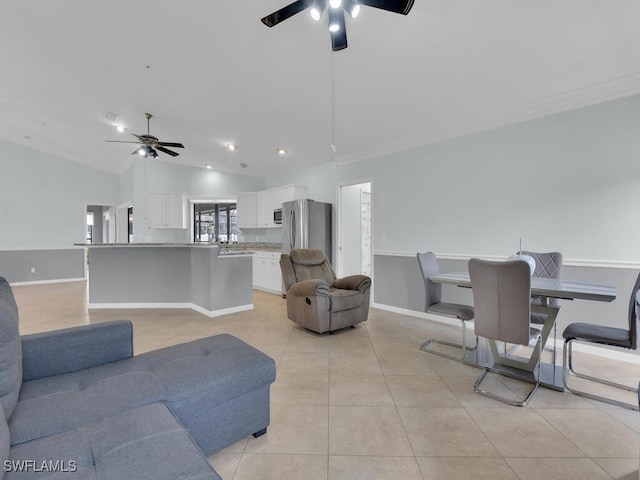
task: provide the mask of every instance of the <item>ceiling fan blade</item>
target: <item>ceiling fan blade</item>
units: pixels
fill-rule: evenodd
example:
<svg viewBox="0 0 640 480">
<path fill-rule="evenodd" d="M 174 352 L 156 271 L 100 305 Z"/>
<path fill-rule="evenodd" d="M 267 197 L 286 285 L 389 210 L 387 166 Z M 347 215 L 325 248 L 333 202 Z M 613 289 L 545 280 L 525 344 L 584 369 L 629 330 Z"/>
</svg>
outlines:
<svg viewBox="0 0 640 480">
<path fill-rule="evenodd" d="M 414 0 L 359 0 L 360 4 L 396 13 L 407 15 L 410 11 L 414 4 Z"/>
<path fill-rule="evenodd" d="M 144 143 L 143 140 L 143 138 L 139 135 L 132 133 L 132 135 L 136 137 L 139 141 Z"/>
<path fill-rule="evenodd" d="M 344 10 L 340 9 L 329 9 L 329 25 L 337 24 L 340 28 L 336 31 L 330 33 L 332 42 L 332 51 L 339 51 L 348 47 L 347 36 L 345 23 Z"/>
<path fill-rule="evenodd" d="M 155 145 L 161 146 L 179 148 L 185 148 L 183 144 L 182 143 L 170 142 L 157 142 L 157 144 Z"/>
<path fill-rule="evenodd" d="M 156 150 L 160 151 L 169 155 L 174 156 L 174 157 L 179 155 L 179 153 L 172 151 L 167 149 L 162 146 L 156 146 Z"/>
<path fill-rule="evenodd" d="M 271 14 L 261 19 L 262 23 L 269 27 L 272 27 L 285 20 L 304 10 L 309 7 L 313 4 L 313 0 L 298 0 Z"/>
<path fill-rule="evenodd" d="M 105 140 L 105 142 L 114 143 L 124 143 L 135 144 L 139 144 L 142 142 L 132 141 L 119 141 L 109 140 Z"/>
</svg>

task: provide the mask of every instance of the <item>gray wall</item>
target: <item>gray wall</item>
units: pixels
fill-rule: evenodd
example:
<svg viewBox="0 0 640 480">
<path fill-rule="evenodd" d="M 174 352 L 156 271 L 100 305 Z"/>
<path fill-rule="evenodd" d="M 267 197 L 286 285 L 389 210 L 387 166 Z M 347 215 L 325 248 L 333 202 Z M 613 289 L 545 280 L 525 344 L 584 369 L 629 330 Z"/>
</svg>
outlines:
<svg viewBox="0 0 640 480">
<path fill-rule="evenodd" d="M 432 250 L 441 256 L 461 259 L 444 263 L 441 269 L 466 269 L 466 258 L 474 256 L 492 256 L 505 258 L 517 250 L 521 238 L 523 248 L 535 251 L 562 251 L 568 266 L 564 277 L 613 284 L 618 288 L 618 299 L 609 305 L 592 302 L 567 302 L 559 316 L 560 327 L 570 321 L 600 321 L 620 327 L 626 326 L 628 294 L 640 267 L 640 223 L 635 221 L 640 185 L 640 136 L 637 132 L 640 121 L 640 95 L 584 108 L 369 160 L 339 165 L 333 162 L 312 169 L 267 179 L 268 187 L 291 183 L 306 184 L 311 196 L 336 204 L 338 183 L 373 177 L 374 245 L 374 302 L 419 312 L 423 310 L 424 297 L 414 252 Z M 451 287 L 446 293 L 448 300 L 465 299 L 465 293 Z"/>
<path fill-rule="evenodd" d="M 636 130 L 640 123 L 640 95 L 555 115 L 375 159 L 340 165 L 331 162 L 319 167 L 268 179 L 268 187 L 293 183 L 306 184 L 310 197 L 336 204 L 336 184 L 373 176 L 374 228 L 376 251 L 409 252 L 428 249 L 443 253 L 470 255 L 506 255 L 518 249 L 520 237 L 524 248 L 539 251 L 560 250 L 570 259 L 640 262 L 640 252 L 636 240 L 640 235 L 640 224 L 634 221 L 640 178 L 640 138 Z"/>
<path fill-rule="evenodd" d="M 54 247 L 70 247 L 75 243 L 83 243 L 85 239 L 84 227 L 87 204 L 108 205 L 116 203 L 118 179 L 117 175 L 92 168 L 11 143 L 0 141 L 0 245 L 0 249 Z"/>
<path fill-rule="evenodd" d="M 36 150 L 0 140 L 0 275 L 5 276 L 10 282 L 39 281 L 83 277 L 83 250 L 73 251 L 73 243 L 85 243 L 86 204 L 116 204 L 118 176 L 40 152 Z M 31 267 L 36 267 L 36 273 L 31 275 Z"/>
<path fill-rule="evenodd" d="M 69 249 L 37 249 L 15 250 L 0 250 L 0 276 L 4 277 L 11 283 L 36 282 L 55 280 L 64 280 L 84 278 L 84 252 L 82 248 L 71 248 Z"/>
</svg>

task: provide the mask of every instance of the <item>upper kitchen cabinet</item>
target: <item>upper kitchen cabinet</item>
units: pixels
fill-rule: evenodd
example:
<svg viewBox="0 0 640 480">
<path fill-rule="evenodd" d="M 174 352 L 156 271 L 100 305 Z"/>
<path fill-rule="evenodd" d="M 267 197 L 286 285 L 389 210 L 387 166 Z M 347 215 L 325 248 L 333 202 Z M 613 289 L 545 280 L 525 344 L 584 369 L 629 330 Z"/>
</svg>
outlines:
<svg viewBox="0 0 640 480">
<path fill-rule="evenodd" d="M 185 194 L 149 194 L 149 228 L 163 228 L 184 229 L 188 228 L 187 198 Z"/>
<path fill-rule="evenodd" d="M 257 192 L 238 193 L 237 198 L 237 206 L 238 228 L 268 228 L 279 227 L 282 225 L 274 223 L 273 212 L 277 209 L 282 208 L 282 203 L 302 198 L 306 198 L 306 187 L 295 185 L 286 186 Z"/>
<path fill-rule="evenodd" d="M 246 193 L 237 193 L 237 224 L 238 228 L 258 228 L 258 202 L 259 192 L 248 192 Z"/>
</svg>

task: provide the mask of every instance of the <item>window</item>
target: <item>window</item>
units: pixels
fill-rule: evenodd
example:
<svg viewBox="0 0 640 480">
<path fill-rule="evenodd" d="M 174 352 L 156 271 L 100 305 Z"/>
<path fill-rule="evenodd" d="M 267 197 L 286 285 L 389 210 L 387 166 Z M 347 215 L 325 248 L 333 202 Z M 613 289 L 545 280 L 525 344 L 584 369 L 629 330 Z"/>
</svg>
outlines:
<svg viewBox="0 0 640 480">
<path fill-rule="evenodd" d="M 194 232 L 193 241 L 197 243 L 228 242 L 233 242 L 237 241 L 238 228 L 237 227 L 237 211 L 236 204 L 223 204 L 201 203 L 199 204 L 194 204 Z"/>
</svg>

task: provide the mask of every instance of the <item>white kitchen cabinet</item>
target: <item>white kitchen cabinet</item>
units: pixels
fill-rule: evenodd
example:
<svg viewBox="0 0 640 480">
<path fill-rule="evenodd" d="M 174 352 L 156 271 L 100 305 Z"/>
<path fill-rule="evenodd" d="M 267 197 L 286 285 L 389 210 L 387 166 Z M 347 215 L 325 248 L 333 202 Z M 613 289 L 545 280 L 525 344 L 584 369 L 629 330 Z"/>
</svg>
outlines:
<svg viewBox="0 0 640 480">
<path fill-rule="evenodd" d="M 258 223 L 261 228 L 268 228 L 279 227 L 282 225 L 273 223 L 273 212 L 275 209 L 282 208 L 282 203 L 302 198 L 306 198 L 306 188 L 301 186 L 290 185 L 286 186 L 259 192 L 259 208 Z"/>
<path fill-rule="evenodd" d="M 182 194 L 149 194 L 149 228 L 165 228 L 184 229 L 188 228 L 188 219 L 186 195 Z"/>
<path fill-rule="evenodd" d="M 237 196 L 237 222 L 238 228 L 255 228 L 259 227 L 258 222 L 258 202 L 259 192 L 249 192 L 245 193 L 239 193 Z"/>
<path fill-rule="evenodd" d="M 255 251 L 253 258 L 253 288 L 277 294 L 282 294 L 282 276 L 279 262 L 281 253 L 269 251 Z"/>
<path fill-rule="evenodd" d="M 295 185 L 290 185 L 277 188 L 256 192 L 245 192 L 237 194 L 237 206 L 238 228 L 274 228 L 282 226 L 273 222 L 273 213 L 275 209 L 282 208 L 282 203 L 302 198 L 306 198 L 306 187 Z"/>
</svg>

